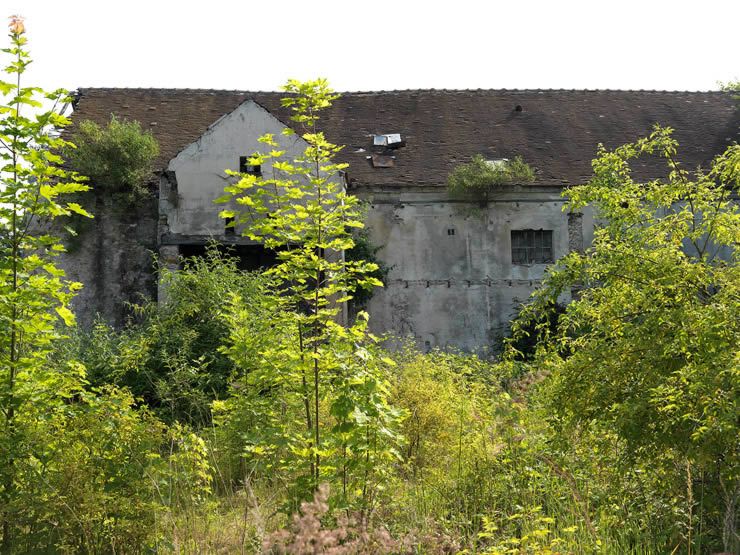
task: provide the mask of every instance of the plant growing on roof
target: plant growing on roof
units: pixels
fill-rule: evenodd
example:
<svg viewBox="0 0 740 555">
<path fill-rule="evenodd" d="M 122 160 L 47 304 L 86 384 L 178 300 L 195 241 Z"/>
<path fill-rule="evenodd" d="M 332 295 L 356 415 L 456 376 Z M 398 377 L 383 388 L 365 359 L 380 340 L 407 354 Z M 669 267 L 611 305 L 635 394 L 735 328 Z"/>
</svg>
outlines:
<svg viewBox="0 0 740 555">
<path fill-rule="evenodd" d="M 74 141 L 77 147 L 67 149 L 66 155 L 74 169 L 81 174 L 89 177 L 95 190 L 116 195 L 123 198 L 129 205 L 149 195 L 146 185 L 146 181 L 152 170 L 152 163 L 159 153 L 158 143 L 150 132 L 142 130 L 138 121 L 119 120 L 113 114 L 107 125 L 103 127 L 90 120 L 84 120 L 77 125 L 74 134 Z"/>
<path fill-rule="evenodd" d="M 374 275 L 379 265 L 363 260 L 346 260 L 343 253 L 355 246 L 353 231 L 364 227 L 359 199 L 345 192 L 341 173 L 348 165 L 333 161 L 341 147 L 330 143 L 318 127 L 319 113 L 337 98 L 324 79 L 305 82 L 290 80 L 284 88 L 288 95 L 281 103 L 292 111 L 291 121 L 301 130 L 306 150 L 294 159 L 287 159 L 276 137 L 269 133 L 259 139 L 270 150 L 250 156 L 248 165 L 271 166 L 272 171 L 264 175 L 226 172 L 238 179 L 218 201 L 227 202 L 234 200 L 241 210 L 223 210 L 221 215 L 243 229 L 243 234 L 276 251 L 277 264 L 264 272 L 281 294 L 275 298 L 274 327 L 280 339 L 259 347 L 262 363 L 244 368 L 245 353 L 255 351 L 250 339 L 239 333 L 250 313 L 239 298 L 232 297 L 227 315 L 233 333 L 225 350 L 243 371 L 242 391 L 225 410 L 233 415 L 244 409 L 255 426 L 248 449 L 268 464 L 286 467 L 295 478 L 304 473 L 304 497 L 324 480 L 340 480 L 343 501 L 358 499 L 367 507 L 379 482 L 376 475 L 392 456 L 399 413 L 388 405 L 386 370 L 392 362 L 376 354 L 375 339 L 367 330 L 367 313 L 360 313 L 354 324 L 347 328 L 339 323 L 345 306 L 357 289 L 383 285 Z M 282 134 L 289 137 L 296 132 L 287 127 Z"/>
<path fill-rule="evenodd" d="M 459 165 L 449 174 L 447 183 L 449 192 L 452 197 L 463 199 L 472 199 L 483 205 L 489 202 L 494 194 L 500 191 L 503 186 L 515 184 L 528 183 L 534 181 L 534 171 L 519 155 L 511 160 L 488 160 L 479 154 L 475 154 L 470 162 Z"/>
</svg>

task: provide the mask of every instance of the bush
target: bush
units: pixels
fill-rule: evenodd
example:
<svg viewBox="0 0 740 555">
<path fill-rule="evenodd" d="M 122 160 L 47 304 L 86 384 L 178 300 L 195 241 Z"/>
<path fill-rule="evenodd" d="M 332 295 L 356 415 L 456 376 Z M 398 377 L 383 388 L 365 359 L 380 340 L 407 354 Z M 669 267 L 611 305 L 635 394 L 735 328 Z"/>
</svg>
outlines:
<svg viewBox="0 0 740 555">
<path fill-rule="evenodd" d="M 160 534 L 157 523 L 163 512 L 183 510 L 202 501 L 209 490 L 210 476 L 203 442 L 193 434 L 181 428 L 168 429 L 147 410 L 136 408 L 132 397 L 128 392 L 112 388 L 104 388 L 90 392 L 79 392 L 67 406 L 43 415 L 44 426 L 36 428 L 32 441 L 35 456 L 19 469 L 23 500 L 16 515 L 23 531 L 18 540 L 17 552 L 110 553 L 138 553 L 156 543 Z"/>
<path fill-rule="evenodd" d="M 154 301 L 137 308 L 138 320 L 119 332 L 103 322 L 96 324 L 91 331 L 79 333 L 67 356 L 81 360 L 88 368 L 90 381 L 95 385 L 112 384 L 129 388 L 136 397 L 144 400 L 160 418 L 169 423 L 177 421 L 201 427 L 210 424 L 210 402 L 226 397 L 234 367 L 233 362 L 218 349 L 226 340 L 229 330 L 222 316 L 226 299 L 233 294 L 240 295 L 251 311 L 250 322 L 268 337 L 265 299 L 267 294 L 265 283 L 255 274 L 239 271 L 236 259 L 213 248 L 208 250 L 206 257 L 185 260 L 183 269 L 177 272 L 161 271 L 160 278 L 167 289 L 167 303 L 160 305 Z"/>
<path fill-rule="evenodd" d="M 499 384 L 513 379 L 507 364 L 490 364 L 474 357 L 433 351 L 427 355 L 408 350 L 397 356 L 398 370 L 390 401 L 409 413 L 402 430 L 406 441 L 403 451 L 403 462 L 379 505 L 377 518 L 388 523 L 393 534 L 402 537 L 409 532 L 420 538 L 441 538 L 475 552 L 519 553 L 517 545 L 534 552 L 623 553 L 639 547 L 647 552 L 669 551 L 680 542 L 685 517 L 685 491 L 666 480 L 662 468 L 638 464 L 628 457 L 623 444 L 613 433 L 559 435 L 548 423 L 550 412 L 541 384 L 527 374 L 504 390 Z"/>
<path fill-rule="evenodd" d="M 77 172 L 90 178 L 93 184 L 94 190 L 121 195 L 132 202 L 148 195 L 146 182 L 152 171 L 152 163 L 159 153 L 159 148 L 157 142 L 150 132 L 142 130 L 138 121 L 119 120 L 112 115 L 110 121 L 104 128 L 89 120 L 81 121 L 74 132 L 74 140 L 77 147 L 68 150 L 66 154 L 71 165 Z"/>
<path fill-rule="evenodd" d="M 740 452 L 738 445 L 740 310 L 740 275 L 737 244 L 740 237 L 740 208 L 731 195 L 740 189 L 740 146 L 734 144 L 714 159 L 708 169 L 689 172 L 677 163 L 678 146 L 670 129 L 656 126 L 650 136 L 610 150 L 600 146 L 591 181 L 566 191 L 571 211 L 591 206 L 601 224 L 595 232 L 592 246 L 584 253 L 572 252 L 551 268 L 542 285 L 522 312 L 514 330 L 535 325 L 539 341 L 533 365 L 549 374 L 546 381 L 547 405 L 554 428 L 566 433 L 612 432 L 633 460 L 632 466 L 655 469 L 663 463 L 662 488 L 684 498 L 677 507 L 684 515 L 673 523 L 684 528 L 682 544 L 689 550 L 716 549 L 734 553 L 740 550 L 740 537 L 737 530 L 737 506 L 740 501 Z M 645 158 L 662 161 L 666 178 L 645 182 L 635 181 L 632 171 Z M 581 290 L 552 327 L 536 325 L 561 296 L 575 287 Z M 692 493 L 701 490 L 700 502 Z"/>
<path fill-rule="evenodd" d="M 466 199 L 474 199 L 481 203 L 487 203 L 493 195 L 507 185 L 527 183 L 532 182 L 535 176 L 533 169 L 518 156 L 512 160 L 492 161 L 486 160 L 481 154 L 473 156 L 470 162 L 457 166 L 448 177 L 448 190 L 451 196 Z"/>
</svg>

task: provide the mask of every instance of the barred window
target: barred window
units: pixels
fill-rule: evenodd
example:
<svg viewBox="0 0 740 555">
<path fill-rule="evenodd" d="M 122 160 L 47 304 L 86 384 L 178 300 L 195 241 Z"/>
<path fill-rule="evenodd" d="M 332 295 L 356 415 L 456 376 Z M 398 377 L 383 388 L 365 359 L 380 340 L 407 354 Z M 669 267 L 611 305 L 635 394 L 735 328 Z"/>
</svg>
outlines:
<svg viewBox="0 0 740 555">
<path fill-rule="evenodd" d="M 552 249 L 552 230 L 511 230 L 512 259 L 512 263 L 518 265 L 541 264 L 549 263 L 553 262 Z"/>
</svg>

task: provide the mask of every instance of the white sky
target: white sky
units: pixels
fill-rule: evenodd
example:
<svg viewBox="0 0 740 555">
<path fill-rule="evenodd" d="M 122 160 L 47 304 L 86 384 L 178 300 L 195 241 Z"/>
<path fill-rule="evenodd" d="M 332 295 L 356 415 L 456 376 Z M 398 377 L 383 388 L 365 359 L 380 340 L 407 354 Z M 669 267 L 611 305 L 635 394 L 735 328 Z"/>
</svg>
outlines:
<svg viewBox="0 0 740 555">
<path fill-rule="evenodd" d="M 289 77 L 304 79 L 325 76 L 336 90 L 380 90 L 414 88 L 581 88 L 715 90 L 718 82 L 740 79 L 740 0 L 589 0 L 585 1 L 487 0 L 424 1 L 410 0 L 243 0 L 239 1 L 135 0 L 0 0 L 0 16 L 24 15 L 34 64 L 26 82 L 50 88 L 103 86 L 208 88 L 276 91 Z"/>
</svg>

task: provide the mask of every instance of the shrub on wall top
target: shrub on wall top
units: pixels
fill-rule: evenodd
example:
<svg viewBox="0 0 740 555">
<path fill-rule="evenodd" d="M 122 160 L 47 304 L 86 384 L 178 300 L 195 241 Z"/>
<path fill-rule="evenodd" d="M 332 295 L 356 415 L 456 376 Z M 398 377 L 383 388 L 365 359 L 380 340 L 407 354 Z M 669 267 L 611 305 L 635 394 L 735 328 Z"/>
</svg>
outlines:
<svg viewBox="0 0 740 555">
<path fill-rule="evenodd" d="M 152 170 L 152 163 L 159 153 L 159 145 L 150 132 L 142 130 L 138 121 L 119 120 L 114 115 L 109 122 L 104 128 L 89 120 L 81 121 L 77 126 L 74 139 L 77 147 L 68 153 L 68 158 L 76 171 L 90 178 L 95 189 L 106 192 L 124 194 L 130 201 L 147 195 L 146 181 Z"/>
<path fill-rule="evenodd" d="M 448 190 L 453 197 L 472 199 L 481 202 L 488 202 L 492 194 L 504 186 L 522 183 L 531 183 L 534 179 L 534 170 L 519 157 L 509 160 L 492 161 L 485 159 L 481 154 L 474 155 L 470 162 L 455 167 L 448 177 Z"/>
</svg>

